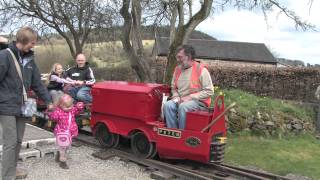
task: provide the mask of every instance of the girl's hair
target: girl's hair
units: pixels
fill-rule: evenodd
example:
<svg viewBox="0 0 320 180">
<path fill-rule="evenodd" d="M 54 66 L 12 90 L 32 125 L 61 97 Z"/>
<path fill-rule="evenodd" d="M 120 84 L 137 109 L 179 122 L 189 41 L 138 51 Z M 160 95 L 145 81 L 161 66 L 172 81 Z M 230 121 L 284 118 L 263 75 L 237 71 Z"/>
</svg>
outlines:
<svg viewBox="0 0 320 180">
<path fill-rule="evenodd" d="M 54 63 L 51 69 L 50 75 L 51 74 L 54 72 L 55 72 L 56 68 L 58 65 L 62 66 L 62 64 L 58 63 Z"/>
<path fill-rule="evenodd" d="M 58 65 L 62 66 L 62 64 L 58 63 L 54 63 L 52 66 L 51 71 L 49 72 L 47 77 L 45 81 L 45 85 L 48 85 L 50 81 L 51 77 L 51 75 L 55 72 L 56 68 Z"/>
<path fill-rule="evenodd" d="M 59 102 L 59 106 L 62 104 L 69 106 L 73 105 L 73 99 L 70 95 L 66 94 L 64 94 L 60 97 Z"/>
</svg>

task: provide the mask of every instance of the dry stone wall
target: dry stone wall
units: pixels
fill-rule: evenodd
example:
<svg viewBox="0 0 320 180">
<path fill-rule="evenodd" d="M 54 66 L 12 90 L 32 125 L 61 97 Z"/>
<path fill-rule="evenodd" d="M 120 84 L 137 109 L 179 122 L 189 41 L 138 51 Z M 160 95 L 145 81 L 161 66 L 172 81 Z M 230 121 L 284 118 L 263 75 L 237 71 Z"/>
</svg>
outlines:
<svg viewBox="0 0 320 180">
<path fill-rule="evenodd" d="M 299 101 L 308 102 L 317 102 L 314 96 L 315 91 L 318 85 L 320 85 L 320 69 L 314 68 L 257 68 L 253 67 L 249 68 L 213 66 L 212 66 L 209 69 L 213 82 L 213 84 L 219 86 L 223 88 L 238 88 L 243 90 L 248 91 L 260 96 L 267 96 L 275 98 Z"/>
</svg>

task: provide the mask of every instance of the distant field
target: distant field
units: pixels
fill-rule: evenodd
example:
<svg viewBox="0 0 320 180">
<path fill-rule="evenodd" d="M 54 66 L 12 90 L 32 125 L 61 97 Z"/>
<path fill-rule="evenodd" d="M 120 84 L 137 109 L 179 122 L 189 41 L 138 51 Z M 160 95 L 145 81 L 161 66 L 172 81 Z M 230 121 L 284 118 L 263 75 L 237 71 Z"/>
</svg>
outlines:
<svg viewBox="0 0 320 180">
<path fill-rule="evenodd" d="M 122 48 L 122 43 L 119 41 L 113 41 L 115 42 L 94 43 L 86 44 L 84 48 L 84 52 L 88 59 L 88 61 L 96 66 L 103 68 L 104 67 L 110 67 L 129 66 L 128 60 Z M 39 45 L 35 47 L 36 59 L 39 68 L 42 73 L 49 72 L 51 67 L 54 63 L 58 62 L 64 65 L 64 66 L 71 65 L 74 63 L 72 56 L 71 56 L 69 48 L 66 43 L 62 43 L 61 41 L 56 41 L 55 40 L 56 44 Z M 145 50 L 146 55 L 149 56 L 151 55 L 154 42 L 153 40 L 144 40 L 143 43 Z"/>
</svg>

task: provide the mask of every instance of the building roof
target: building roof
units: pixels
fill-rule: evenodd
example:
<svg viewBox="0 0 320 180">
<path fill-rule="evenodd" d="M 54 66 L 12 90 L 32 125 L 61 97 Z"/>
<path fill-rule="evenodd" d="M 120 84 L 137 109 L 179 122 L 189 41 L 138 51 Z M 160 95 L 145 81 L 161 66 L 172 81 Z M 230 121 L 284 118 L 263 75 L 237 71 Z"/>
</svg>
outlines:
<svg viewBox="0 0 320 180">
<path fill-rule="evenodd" d="M 260 43 L 237 42 L 227 41 L 210 40 L 198 39 L 189 39 L 188 44 L 192 45 L 195 49 L 196 53 L 196 57 L 194 58 L 203 59 L 225 60 L 238 61 L 252 62 L 261 63 L 269 63 L 276 64 L 277 61 L 265 45 L 266 44 Z M 155 45 L 156 55 L 161 56 L 167 56 L 169 49 L 169 37 L 157 37 Z"/>
</svg>

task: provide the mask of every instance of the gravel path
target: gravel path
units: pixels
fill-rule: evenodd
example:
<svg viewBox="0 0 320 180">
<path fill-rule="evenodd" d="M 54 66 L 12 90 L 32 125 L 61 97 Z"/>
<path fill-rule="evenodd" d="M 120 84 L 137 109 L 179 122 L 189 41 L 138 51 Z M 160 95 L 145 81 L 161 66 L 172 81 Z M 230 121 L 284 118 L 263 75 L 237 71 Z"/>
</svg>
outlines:
<svg viewBox="0 0 320 180">
<path fill-rule="evenodd" d="M 146 180 L 150 179 L 150 172 L 146 172 L 145 169 L 133 163 L 129 163 L 122 161 L 116 157 L 109 160 L 103 160 L 93 157 L 91 154 L 97 150 L 89 147 L 83 146 L 79 147 L 73 147 L 69 153 L 68 160 L 68 164 L 71 169 L 65 170 L 60 168 L 58 164 L 55 161 L 53 156 L 47 156 L 43 158 L 31 158 L 22 163 L 22 167 L 27 168 L 29 173 L 26 180 L 88 180 L 104 180 L 108 179 L 117 180 L 135 180 L 133 179 Z"/>
</svg>

